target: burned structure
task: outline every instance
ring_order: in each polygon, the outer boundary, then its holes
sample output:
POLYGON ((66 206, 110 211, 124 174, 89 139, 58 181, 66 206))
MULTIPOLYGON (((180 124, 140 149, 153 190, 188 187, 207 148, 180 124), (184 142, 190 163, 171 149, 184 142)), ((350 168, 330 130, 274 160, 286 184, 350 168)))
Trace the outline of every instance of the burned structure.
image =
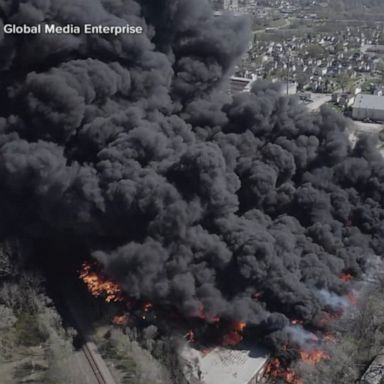
POLYGON ((1 22, 32 25, 41 23, 141 25, 146 33, 133 36, 72 35, 0 36, 0 211, 2 235, 21 234, 38 243, 54 242, 71 253, 71 245, 77 244, 102 265, 105 274, 115 280, 128 296, 160 306, 172 306, 186 318, 201 317, 210 325, 216 321, 243 321, 248 325, 242 336, 251 343, 259 339, 276 351, 289 340, 297 344, 306 344, 306 325, 314 330, 323 328, 322 319, 340 305, 349 288, 340 278, 344 273, 358 279, 366 270, 371 254, 381 255, 384 249, 383 162, 370 140, 362 138, 352 149, 344 132, 348 122, 327 108, 311 115, 292 98, 282 97, 279 85, 261 81, 255 83, 250 92, 229 97, 220 91, 222 82, 230 75, 231 69, 248 44, 248 23, 241 17, 215 17, 206 0, 0 0, 1 22))
POLYGON ((267 352, 261 349, 245 350, 238 349, 234 350, 226 349, 220 347, 207 352, 202 352, 192 348, 186 347, 181 351, 181 355, 184 360, 184 373, 189 383, 215 384, 219 382, 223 384, 256 384, 261 382, 267 361, 267 352))

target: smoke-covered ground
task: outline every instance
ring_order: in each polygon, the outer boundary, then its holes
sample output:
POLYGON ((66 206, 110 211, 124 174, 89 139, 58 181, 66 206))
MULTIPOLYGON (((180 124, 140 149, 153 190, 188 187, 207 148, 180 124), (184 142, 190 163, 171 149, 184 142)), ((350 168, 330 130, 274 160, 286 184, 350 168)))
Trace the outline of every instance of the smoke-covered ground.
POLYGON ((325 108, 317 115, 307 113, 294 99, 281 97, 278 86, 265 82, 256 82, 250 94, 240 94, 230 100, 220 89, 239 56, 247 47, 248 23, 243 18, 224 16, 216 19, 205 0, 0 0, 1 23, 33 24, 38 23, 123 25, 127 23, 144 26, 146 32, 142 36, 54 35, 0 35, 0 179, 1 230, 5 233, 21 233, 42 242, 60 238, 82 240, 91 254, 104 265, 105 272, 120 282, 129 296, 159 304, 172 304, 187 316, 195 316, 204 310, 208 320, 216 316, 245 321, 269 332, 286 328, 289 319, 298 319, 315 326, 323 314, 346 289, 339 277, 343 271, 361 278, 371 254, 383 254, 383 163, 373 144, 364 138, 352 149, 344 132, 348 121, 325 108))

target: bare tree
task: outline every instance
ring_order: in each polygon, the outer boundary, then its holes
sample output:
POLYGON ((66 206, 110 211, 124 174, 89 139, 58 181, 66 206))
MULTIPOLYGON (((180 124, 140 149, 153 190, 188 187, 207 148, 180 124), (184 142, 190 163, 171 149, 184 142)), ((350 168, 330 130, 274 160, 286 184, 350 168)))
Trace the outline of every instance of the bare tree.
POLYGON ((324 361, 316 366, 311 366, 301 363, 297 366, 306 383, 317 384, 329 383, 346 384, 359 383, 361 377, 373 359, 383 350, 384 344, 384 278, 379 274, 372 278, 361 292, 359 302, 356 307, 351 307, 340 320, 336 321, 333 325, 333 332, 336 336, 336 342, 330 342, 327 346, 327 351, 331 357, 330 360, 324 361))
POLYGON ((4 329, 9 328, 15 324, 17 320, 11 308, 7 307, 3 305, 0 305, 0 330, 4 329))

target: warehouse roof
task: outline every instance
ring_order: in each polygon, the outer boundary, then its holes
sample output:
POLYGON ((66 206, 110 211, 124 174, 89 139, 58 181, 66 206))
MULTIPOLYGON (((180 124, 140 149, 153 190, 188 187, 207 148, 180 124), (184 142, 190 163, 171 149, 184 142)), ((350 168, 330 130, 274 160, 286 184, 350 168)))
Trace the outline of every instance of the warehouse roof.
POLYGON ((380 96, 363 94, 358 94, 353 105, 353 108, 369 109, 378 110, 384 110, 384 96, 380 96))
POLYGON ((199 351, 186 345, 181 352, 181 357, 185 360, 184 373, 189 383, 198 382, 204 384, 248 384, 256 375, 262 371, 268 359, 268 355, 265 350, 257 348, 253 350, 244 350, 238 349, 234 350, 218 347, 208 352, 199 351))
POLYGON ((251 86, 254 80, 248 78, 238 77, 232 76, 230 79, 230 93, 233 95, 237 93, 244 92, 249 92, 251 88, 251 86))

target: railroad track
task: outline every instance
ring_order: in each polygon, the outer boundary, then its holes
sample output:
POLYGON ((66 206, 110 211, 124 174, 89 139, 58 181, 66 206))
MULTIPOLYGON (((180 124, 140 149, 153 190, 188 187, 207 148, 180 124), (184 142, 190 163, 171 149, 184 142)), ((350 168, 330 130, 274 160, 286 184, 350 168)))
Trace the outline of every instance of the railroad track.
POLYGON ((97 350, 96 345, 92 342, 86 341, 82 347, 82 350, 88 362, 91 369, 94 374, 98 384, 115 384, 115 382, 111 379, 109 371, 107 372, 103 371, 103 367, 100 366, 100 359, 102 359, 97 350))
MULTIPOLYGON (((79 308, 75 301, 69 299, 70 295, 70 289, 66 292, 62 293, 62 299, 68 315, 72 320, 74 326, 77 330, 83 342, 82 343, 81 349, 90 368, 95 378, 95 384, 116 384, 116 383, 104 359, 100 354, 96 345, 88 334, 87 330, 88 328, 79 308)), ((77 297, 73 293, 72 297, 77 297)))

